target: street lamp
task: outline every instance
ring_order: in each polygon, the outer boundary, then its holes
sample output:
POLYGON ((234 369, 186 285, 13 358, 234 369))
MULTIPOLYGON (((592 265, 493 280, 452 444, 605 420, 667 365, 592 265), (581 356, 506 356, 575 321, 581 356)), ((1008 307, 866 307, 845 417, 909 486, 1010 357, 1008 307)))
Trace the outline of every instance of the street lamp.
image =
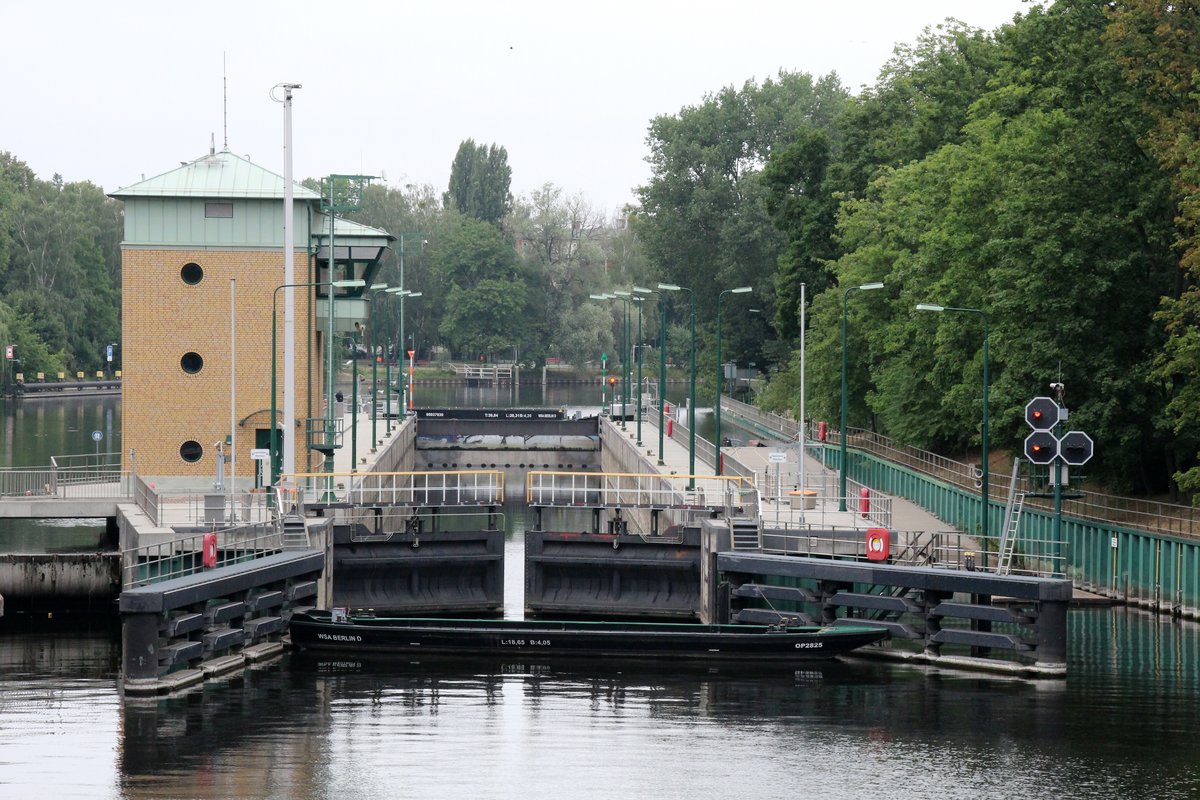
MULTIPOLYGON (((404 299, 421 297, 423 292, 413 292, 402 287, 386 289, 387 293, 400 297, 400 338, 399 344, 402 355, 407 353, 404 331, 404 299)), ((401 413, 406 414, 412 406, 412 368, 410 364, 409 379, 406 390, 402 395, 401 413)), ((391 424, 390 405, 391 401, 389 393, 388 398, 388 425, 390 434, 391 424)), ((390 358, 387 363, 388 376, 386 380, 390 391, 391 382, 390 377, 390 358)))
POLYGON ((986 547, 989 537, 989 507, 990 503, 989 468, 989 332, 987 315, 984 309, 949 307, 933 304, 921 303, 916 306, 917 310, 937 312, 950 312, 979 314, 983 324, 982 410, 981 431, 981 511, 980 528, 981 538, 985 545, 982 558, 982 566, 987 568, 986 547))
POLYGON ((613 291, 612 293, 590 294, 589 298, 595 300, 620 300, 623 304, 623 326, 621 351, 622 389, 622 410, 620 424, 622 428, 626 428, 626 417, 629 398, 629 367, 627 354, 629 347, 629 303, 637 300, 630 291, 613 291))
POLYGON ((615 290, 611 293, 624 302, 624 319, 623 344, 621 360, 622 368, 622 386, 623 390, 621 424, 622 429, 626 429, 627 408, 629 399, 629 366, 628 362, 629 342, 629 325, 630 309, 629 305, 633 298, 632 292, 615 290))
MULTIPOLYGON (((277 410, 277 310, 278 292, 283 289, 329 285, 323 281, 318 282, 284 284, 277 286, 273 293, 271 348, 272 358, 271 381, 271 486, 277 485, 279 474, 278 456, 279 452, 277 410)), ((360 279, 336 281, 331 285, 335 288, 356 288, 365 286, 365 281, 360 279)), ((285 444, 289 438, 294 438, 294 431, 284 428, 285 444)), ((294 448, 285 446, 285 452, 294 452, 294 448)), ((332 303, 332 292, 330 298, 332 303)))
MULTIPOLYGON (((605 414, 607 384, 607 372, 606 355, 602 355, 601 394, 601 408, 600 415, 602 418, 605 414)), ((598 294, 589 294, 589 299, 600 301, 604 301, 617 299, 615 294, 603 293, 598 294)))
MULTIPOLYGON (((378 359, 376 353, 377 341, 377 325, 373 307, 370 314, 371 326, 371 343, 369 351, 372 363, 372 384, 371 403, 372 407, 371 418, 372 425, 371 446, 374 450, 377 440, 377 412, 378 408, 377 397, 377 367, 378 359)), ((387 287, 386 283, 377 283, 370 286, 368 292, 379 292, 386 291, 387 287)))
POLYGON ((689 401, 689 490, 694 489, 695 463, 695 391, 696 387, 695 338, 695 294, 692 289, 672 284, 659 283, 658 288, 665 291, 687 291, 690 296, 690 378, 689 401))
MULTIPOLYGON (((407 351, 404 327, 404 297, 420 297, 420 292, 414 293, 405 289, 405 236, 417 236, 422 237, 419 241, 421 247, 429 243, 421 232, 407 233, 402 232, 398 235, 399 243, 399 286, 393 293, 398 294, 400 298, 400 335, 399 342, 402 354, 407 351)), ((411 405, 411 399, 406 397, 402 407, 402 413, 411 405)), ((408 394, 412 394, 411 382, 408 388, 408 394)))
MULTIPOLYGON (((659 433, 658 466, 664 465, 664 417, 666 382, 666 354, 667 338, 666 325, 665 296, 663 292, 633 285, 632 291, 640 295, 658 295, 659 301, 659 333, 660 369, 658 397, 659 414, 658 429, 659 433)), ((638 445, 641 446, 641 431, 640 396, 638 402, 638 445)), ((641 382, 641 363, 639 359, 639 385, 641 382)), ((639 341, 641 337, 640 329, 641 321, 639 313, 639 341)))
POLYGON ((643 338, 642 318, 645 299, 644 295, 653 294, 650 289, 634 286, 632 291, 637 294, 631 299, 638 304, 638 327, 637 344, 634 350, 634 356, 637 366, 637 381, 635 389, 635 411, 637 420, 636 429, 636 441, 638 448, 642 446, 641 428, 642 414, 642 360, 643 338))
MULTIPOLYGON (((360 322, 355 322, 355 332, 359 335, 356 340, 352 332, 353 364, 352 395, 351 465, 351 472, 356 472, 358 464, 357 449, 357 418, 360 402, 358 365, 359 361, 359 345, 365 336, 365 330, 360 322)), ((375 283, 370 286, 366 294, 387 289, 386 283, 375 283)), ((375 414, 373 410, 372 415, 372 447, 375 441, 375 414)), ((375 379, 376 375, 374 358, 372 353, 373 379, 373 393, 375 389, 375 379)), ((372 323, 372 331, 375 329, 372 323)))
POLYGON ((721 407, 723 366, 721 362, 722 306, 722 298, 728 294, 744 294, 752 291, 752 286, 745 286, 723 291, 718 294, 716 326, 716 358, 717 362, 716 381, 715 434, 715 471, 717 475, 723 474, 721 458, 721 407))
POLYGON ((847 493, 847 449, 846 445, 847 433, 848 399, 847 376, 847 310, 849 294, 859 290, 864 291, 881 289, 885 286, 882 282, 873 282, 849 287, 844 291, 843 300, 843 308, 841 332, 842 355, 841 366, 841 409, 840 454, 839 511, 847 511, 846 497, 847 493))

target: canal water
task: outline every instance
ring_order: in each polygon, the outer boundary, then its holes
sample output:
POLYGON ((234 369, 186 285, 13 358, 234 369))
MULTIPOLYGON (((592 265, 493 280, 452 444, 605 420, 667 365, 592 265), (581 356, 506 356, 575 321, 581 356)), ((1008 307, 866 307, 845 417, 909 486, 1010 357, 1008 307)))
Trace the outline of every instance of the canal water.
POLYGON ((289 655, 168 699, 126 700, 119 691, 120 640, 110 627, 69 628, 51 619, 37 628, 0 626, 0 798, 432 798, 975 798, 1200 798, 1200 626, 1122 608, 1088 608, 1069 612, 1069 677, 1058 681, 1032 681, 854 660, 781 671, 750 668, 691 669, 672 663, 406 662, 289 655))

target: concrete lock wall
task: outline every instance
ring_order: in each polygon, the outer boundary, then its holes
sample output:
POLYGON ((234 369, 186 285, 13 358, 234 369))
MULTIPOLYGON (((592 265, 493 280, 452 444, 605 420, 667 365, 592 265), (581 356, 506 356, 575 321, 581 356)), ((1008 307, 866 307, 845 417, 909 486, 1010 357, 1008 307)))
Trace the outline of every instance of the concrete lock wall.
POLYGON ((0 554, 0 585, 7 600, 9 613, 26 610, 33 611, 60 609, 69 610, 108 610, 120 590, 120 553, 76 553, 72 554, 0 554))

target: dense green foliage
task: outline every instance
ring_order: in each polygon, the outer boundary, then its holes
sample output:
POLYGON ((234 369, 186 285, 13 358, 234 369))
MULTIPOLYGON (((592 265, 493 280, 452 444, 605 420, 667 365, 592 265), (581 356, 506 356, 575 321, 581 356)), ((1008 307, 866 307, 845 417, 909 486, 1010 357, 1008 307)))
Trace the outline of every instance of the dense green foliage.
POLYGON ((56 174, 50 182, 38 179, 27 166, 8 153, 0 152, 0 342, 15 345, 15 371, 30 374, 97 370, 109 366, 105 361, 107 345, 119 341, 119 246, 122 222, 120 204, 105 197, 101 189, 88 182, 66 183, 56 174))
POLYGON ((468 139, 461 143, 451 167, 448 191, 444 197, 444 205, 466 215, 498 226, 511 209, 512 197, 510 192, 511 178, 511 169, 508 164, 506 148, 493 144, 486 147, 468 139))
MULTIPOLYGON (((1193 304, 1179 268, 1196 239, 1185 210, 1196 180, 1180 178, 1197 147, 1180 154, 1181 115, 1195 114, 1195 12, 1162 13, 1160 4, 1070 0, 1035 9, 991 37, 953 27, 927 34, 915 48, 901 50, 873 89, 856 98, 823 138, 803 130, 764 170, 770 192, 767 205, 790 242, 775 279, 783 302, 790 270, 818 289, 812 308, 807 382, 808 408, 816 418, 838 420, 843 353, 848 363, 850 425, 875 428, 904 442, 944 452, 964 452, 980 441, 984 314, 988 325, 992 449, 1021 452, 1023 404, 1055 382, 1066 383, 1072 428, 1087 430, 1097 442, 1097 456, 1086 471, 1116 487, 1159 492, 1197 460, 1196 403, 1182 399, 1195 374, 1193 304), (1175 91, 1148 92, 1166 64, 1171 64, 1175 91), (915 311, 922 302, 983 312, 934 314, 915 311), (846 294, 847 287, 882 280, 885 291, 846 294), (1164 39, 1178 46, 1174 60, 1160 52, 1164 39), (1181 17, 1191 25, 1191 36, 1177 37, 1181 17), (845 318, 849 335, 844 354, 840 328, 845 318)), ((776 408, 798 408, 795 358, 766 395, 776 408)), ((775 309, 782 334, 790 311, 775 309)))

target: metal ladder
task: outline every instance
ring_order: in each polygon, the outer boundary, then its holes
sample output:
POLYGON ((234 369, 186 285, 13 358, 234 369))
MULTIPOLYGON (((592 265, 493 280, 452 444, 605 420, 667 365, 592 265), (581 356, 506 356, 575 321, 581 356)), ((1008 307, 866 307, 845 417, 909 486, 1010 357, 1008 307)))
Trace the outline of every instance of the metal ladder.
POLYGON ((1013 468, 1005 511, 1005 521, 1003 533, 998 548, 997 574, 1010 574, 1013 556, 1017 542, 1020 520, 1025 498, 1025 493, 1016 491, 1017 476, 1020 459, 1014 459, 1013 468))

